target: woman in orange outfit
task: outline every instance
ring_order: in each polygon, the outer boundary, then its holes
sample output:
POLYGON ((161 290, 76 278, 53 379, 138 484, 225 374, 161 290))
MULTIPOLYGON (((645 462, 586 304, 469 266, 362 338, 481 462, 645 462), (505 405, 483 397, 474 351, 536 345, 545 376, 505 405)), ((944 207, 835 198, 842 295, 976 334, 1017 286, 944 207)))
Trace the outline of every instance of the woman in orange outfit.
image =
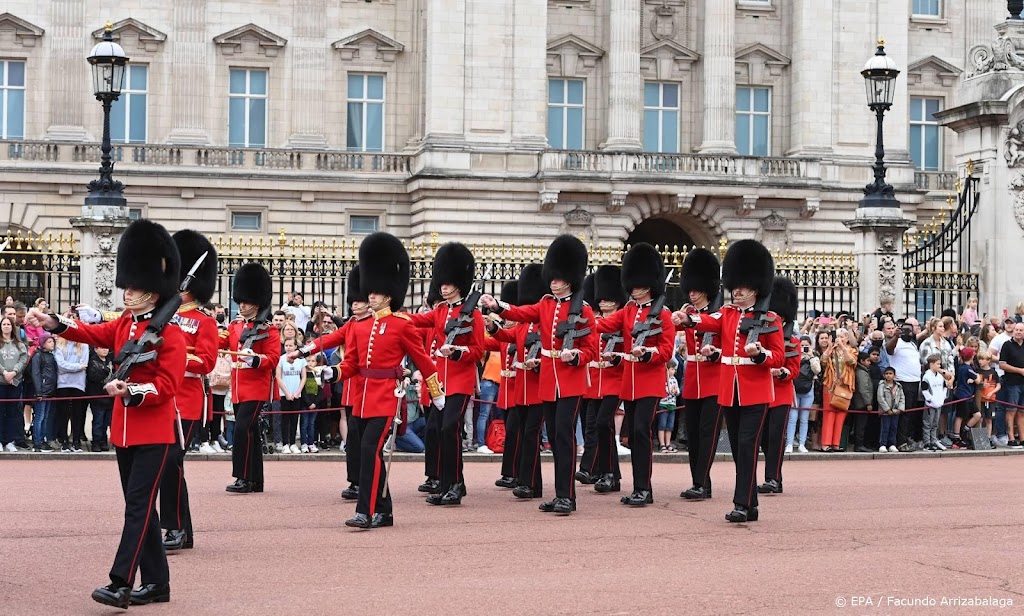
POLYGON ((831 399, 836 386, 845 385, 852 393, 855 383, 855 375, 857 350, 852 347, 850 333, 845 329, 837 329, 835 342, 826 350, 822 358, 823 376, 823 391, 821 444, 823 452, 840 452, 845 451, 840 445, 843 425, 847 415, 847 411, 837 410, 831 406, 831 399))

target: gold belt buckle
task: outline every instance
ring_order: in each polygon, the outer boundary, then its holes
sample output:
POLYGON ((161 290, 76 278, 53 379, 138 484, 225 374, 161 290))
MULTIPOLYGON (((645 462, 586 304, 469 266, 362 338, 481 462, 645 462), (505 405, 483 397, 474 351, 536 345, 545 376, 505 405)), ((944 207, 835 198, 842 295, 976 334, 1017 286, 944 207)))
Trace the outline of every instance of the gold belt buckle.
POLYGON ((695 357, 695 361, 699 363, 700 362, 705 362, 709 359, 708 358, 702 354, 698 353, 695 357))
POLYGON ((734 355, 731 359, 731 364, 735 366, 741 365, 741 358, 734 355))

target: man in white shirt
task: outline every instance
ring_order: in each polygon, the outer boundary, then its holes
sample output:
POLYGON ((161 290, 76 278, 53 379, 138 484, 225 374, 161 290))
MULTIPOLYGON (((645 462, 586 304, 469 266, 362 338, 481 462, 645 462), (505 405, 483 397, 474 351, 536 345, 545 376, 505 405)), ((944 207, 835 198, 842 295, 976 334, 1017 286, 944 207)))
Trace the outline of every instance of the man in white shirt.
MULTIPOLYGON (((894 335, 887 339, 884 347, 889 356, 889 365, 896 370, 896 379, 904 391, 907 409, 917 407, 922 371, 919 352, 914 334, 916 319, 908 318, 894 335)), ((897 439, 900 451, 913 451, 915 447, 913 436, 921 424, 921 413, 901 413, 897 430, 897 439)))
POLYGON ((282 307, 284 311, 294 315, 296 326, 300 331, 304 332, 311 316, 311 312, 309 308, 303 305, 303 298, 300 293, 293 291, 289 301, 286 305, 282 307))
MULTIPOLYGON (((1006 408, 1001 403, 1006 400, 1007 387, 1003 386, 996 394, 997 402, 993 420, 993 434, 991 435, 993 444, 1004 446, 1008 446, 1008 438, 1006 422, 1006 408)), ((1013 319, 1004 319, 1004 328, 988 345, 989 352, 998 359, 1003 345, 1012 338, 1013 319)), ((999 377, 1001 382, 1005 375, 998 361, 994 361, 992 365, 999 377)))

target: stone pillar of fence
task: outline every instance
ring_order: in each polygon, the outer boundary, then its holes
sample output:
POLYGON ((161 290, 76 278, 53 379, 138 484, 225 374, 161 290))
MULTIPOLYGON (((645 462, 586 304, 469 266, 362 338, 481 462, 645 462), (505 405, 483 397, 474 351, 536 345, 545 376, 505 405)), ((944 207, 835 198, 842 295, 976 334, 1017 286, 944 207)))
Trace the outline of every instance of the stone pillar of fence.
POLYGON ((913 225, 913 221, 903 216, 901 209, 897 207, 875 208, 859 207, 855 219, 843 222, 856 235, 855 254, 860 276, 858 298, 858 305, 861 312, 871 312, 884 299, 891 299, 897 303, 903 296, 903 234, 913 225))
POLYGON ((131 221, 128 216, 126 207, 110 206, 83 206, 83 215, 70 219, 71 225, 81 233, 80 254, 80 302, 101 311, 113 311, 121 306, 121 299, 115 288, 116 250, 121 234, 131 221))

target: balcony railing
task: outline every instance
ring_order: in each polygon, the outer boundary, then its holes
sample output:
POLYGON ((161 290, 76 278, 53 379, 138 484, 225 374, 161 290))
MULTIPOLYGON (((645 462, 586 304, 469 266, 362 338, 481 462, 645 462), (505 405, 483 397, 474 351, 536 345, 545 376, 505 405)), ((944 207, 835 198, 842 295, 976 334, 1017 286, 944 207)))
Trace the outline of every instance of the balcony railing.
POLYGON ((812 159, 769 157, 746 157, 722 155, 636 153, 609 153, 589 151, 550 151, 542 155, 542 172, 556 173, 609 175, 618 174, 679 175, 694 176, 716 176, 732 178, 783 178, 820 180, 820 161, 812 159))
MULTIPOLYGON (((113 146, 111 156, 120 168, 130 169, 138 167, 207 168, 243 170, 252 172, 284 170, 409 175, 409 156, 404 154, 316 151, 302 150, 160 145, 156 144, 118 144, 113 146)), ((100 145, 95 143, 79 143, 14 141, 1 143, 0 152, 0 163, 80 163, 99 164, 101 156, 100 145)))
POLYGON ((918 190, 939 191, 951 191, 955 189, 956 177, 956 172, 915 171, 914 178, 915 182, 915 186, 918 190))

